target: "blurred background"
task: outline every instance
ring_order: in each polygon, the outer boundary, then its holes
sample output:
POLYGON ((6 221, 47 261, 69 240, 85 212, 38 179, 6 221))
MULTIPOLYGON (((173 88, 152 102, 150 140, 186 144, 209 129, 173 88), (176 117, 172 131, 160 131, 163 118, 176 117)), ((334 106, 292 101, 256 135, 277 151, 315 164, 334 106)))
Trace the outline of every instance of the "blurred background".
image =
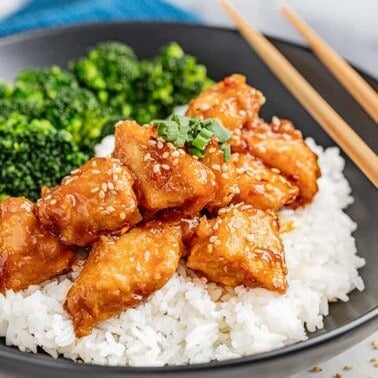
MULTIPOLYGON (((314 1, 292 0, 230 0, 245 16, 253 25, 266 34, 292 42, 303 44, 303 40, 280 14, 279 7, 282 3, 289 5, 329 43, 343 56, 358 68, 378 79, 378 0, 320 0, 314 1)), ((31 0, 0 0, 0 37, 34 29, 45 28, 97 21, 142 20, 173 21, 199 23, 221 26, 232 27, 231 23, 217 4, 217 0, 31 0)))

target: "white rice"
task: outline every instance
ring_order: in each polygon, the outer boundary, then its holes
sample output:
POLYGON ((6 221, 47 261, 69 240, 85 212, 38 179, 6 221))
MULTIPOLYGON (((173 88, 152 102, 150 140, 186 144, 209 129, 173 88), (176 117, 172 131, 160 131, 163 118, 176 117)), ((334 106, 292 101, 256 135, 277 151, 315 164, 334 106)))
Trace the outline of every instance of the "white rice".
MULTIPOLYGON (((248 289, 244 287, 234 289, 224 289, 197 277, 182 265, 167 285, 137 307, 123 312, 118 316, 102 323, 87 337, 76 339, 71 321, 62 308, 66 294, 76 273, 51 280, 18 293, 8 291, 5 296, 0 295, 0 336, 5 336, 7 344, 16 346, 23 351, 37 352, 37 345, 54 357, 62 355, 70 359, 107 365, 122 365, 155 366, 214 361, 267 351, 306 339, 306 333, 323 327, 323 317, 328 314, 328 302, 338 300, 347 301, 349 292, 355 288, 363 291, 364 285, 356 270, 364 265, 364 260, 356 255, 355 241, 351 234, 357 226, 342 210, 352 203, 349 186, 342 173, 344 163, 337 148, 330 148, 324 151, 308 138, 307 142, 318 155, 322 176, 319 180, 320 190, 312 204, 296 211, 288 209, 280 211, 281 222, 294 221, 295 227, 293 231, 281 234, 285 246, 289 287, 285 295, 279 295, 263 289, 248 289)), ((105 155, 112 150, 112 137, 108 138, 103 144, 109 145, 105 155)))

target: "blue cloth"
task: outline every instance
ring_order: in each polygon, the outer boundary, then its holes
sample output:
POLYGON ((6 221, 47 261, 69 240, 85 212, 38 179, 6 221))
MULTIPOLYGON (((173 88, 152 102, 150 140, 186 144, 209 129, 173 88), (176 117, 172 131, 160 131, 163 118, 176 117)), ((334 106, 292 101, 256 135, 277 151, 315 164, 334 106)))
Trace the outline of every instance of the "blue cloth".
POLYGON ((199 22, 200 18, 193 13, 185 11, 170 4, 163 0, 31 0, 21 10, 0 22, 0 36, 4 36, 33 29, 38 29, 69 25, 81 23, 103 21, 103 22, 127 20, 181 21, 188 22, 199 22))

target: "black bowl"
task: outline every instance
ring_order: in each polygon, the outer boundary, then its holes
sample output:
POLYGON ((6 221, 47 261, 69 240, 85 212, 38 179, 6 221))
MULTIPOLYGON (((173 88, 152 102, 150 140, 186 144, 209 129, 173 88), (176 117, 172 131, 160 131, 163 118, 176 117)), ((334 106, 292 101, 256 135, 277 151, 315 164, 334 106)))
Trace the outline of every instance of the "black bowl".
MULTIPOLYGON (((378 286, 376 282, 378 261, 377 247, 378 243, 377 221, 378 205, 376 189, 347 158, 345 173, 352 187, 355 203, 346 211, 359 224, 355 235, 359 254, 367 259, 367 264, 360 272, 367 288, 363 291, 351 293, 349 302, 332 304, 323 329, 309 335, 309 339, 271 352, 220 362, 187 366, 154 368, 108 367, 75 363, 61 358, 55 360, 43 353, 33 354, 23 353, 12 347, 5 346, 4 339, 0 339, 0 374, 24 377, 105 377, 136 376, 171 377, 182 376, 229 377, 233 374, 242 377, 250 377, 253 373, 267 376, 287 376, 333 356, 358 342, 378 328, 377 316, 378 286)), ((160 46, 170 41, 178 41, 187 52, 194 55, 207 66, 211 77, 218 80, 231 73, 238 72, 247 75, 249 82, 263 91, 268 100, 262 111, 262 116, 266 118, 276 115, 293 120, 306 136, 310 136, 324 146, 333 146, 333 142, 272 74, 237 33, 226 29, 181 24, 161 23, 117 23, 113 24, 95 24, 29 33, 0 40, 0 77, 11 80, 21 68, 44 66, 54 64, 65 66, 70 59, 82 56, 88 47, 100 41, 119 40, 130 44, 142 59, 156 54, 160 46)), ((343 117, 348 121, 373 149, 378 150, 378 128, 374 123, 308 50, 273 39, 273 42, 343 117)), ((378 86, 373 79, 366 77, 374 87, 378 86)))

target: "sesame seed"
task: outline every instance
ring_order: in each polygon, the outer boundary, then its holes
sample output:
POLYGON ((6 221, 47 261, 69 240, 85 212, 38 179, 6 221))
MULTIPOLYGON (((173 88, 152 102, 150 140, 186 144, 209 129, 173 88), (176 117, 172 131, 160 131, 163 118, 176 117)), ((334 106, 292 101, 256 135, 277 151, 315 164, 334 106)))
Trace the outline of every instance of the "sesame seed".
POLYGON ((91 189, 91 193, 95 193, 99 191, 99 188, 97 187, 95 187, 91 189))
POLYGON ((102 183, 101 186, 102 190, 106 193, 108 188, 107 185, 107 183, 102 183))
POLYGON ((57 201, 56 199, 52 199, 50 202, 50 205, 54 205, 58 202, 57 201))
POLYGON ((272 123, 276 126, 280 126, 281 122, 279 118, 275 116, 273 116, 272 119, 272 123))
POLYGON ((154 173, 158 173, 160 170, 160 165, 159 164, 155 164, 153 167, 153 171, 154 173))
POLYGON ((221 175, 224 179, 228 179, 229 177, 226 173, 222 173, 222 175, 221 175))
POLYGON ((106 210, 110 213, 115 211, 115 208, 112 206, 108 206, 106 210))
POLYGON ((213 245, 212 244, 208 244, 207 247, 207 251, 208 253, 212 253, 213 251, 213 245))
POLYGON ((108 182, 107 185, 108 189, 110 190, 114 190, 114 184, 112 182, 108 182))
POLYGON ((134 262, 135 258, 136 257, 132 256, 129 258, 130 262, 134 262))
POLYGON ((213 164, 211 168, 216 171, 220 171, 221 169, 220 165, 218 164, 213 164))
POLYGON ((216 152, 216 148, 215 147, 211 147, 208 151, 210 154, 216 152))
POLYGON ((177 158, 173 159, 173 163, 172 161, 173 165, 177 165, 179 161, 179 160, 180 159, 177 158))
POLYGON ((170 170, 170 166, 167 164, 162 164, 162 168, 165 170, 170 170))
POLYGON ((273 168, 275 167, 271 168, 271 171, 278 174, 281 172, 278 168, 273 168))
POLYGON ((180 155, 179 151, 176 150, 171 152, 172 157, 176 157, 180 156, 180 155))
POLYGON ((319 366, 313 366, 311 370, 311 372, 321 372, 322 370, 323 369, 319 366))
POLYGON ((179 154, 181 155, 185 155, 185 151, 182 149, 178 149, 179 154))
POLYGON ((126 218, 126 214, 123 212, 121 212, 120 215, 119 214, 121 220, 124 220, 126 218))
POLYGON ((209 240, 210 243, 214 243, 217 239, 217 236, 214 235, 210 237, 209 240))
POLYGON ((268 182, 265 186, 265 187, 268 191, 272 191, 274 188, 274 186, 269 183, 268 182))
POLYGON ((233 132, 236 136, 240 136, 241 134, 241 130, 240 129, 237 129, 233 130, 233 132))
POLYGON ((228 169, 227 164, 223 163, 221 168, 222 170, 222 172, 227 172, 228 169))
POLYGON ((251 209, 253 207, 250 205, 244 205, 240 207, 241 212, 242 211, 251 209))
POLYGON ((45 198, 45 200, 50 200, 52 198, 51 194, 48 194, 45 198))
POLYGON ((96 168, 97 166, 97 162, 94 160, 93 159, 91 164, 93 168, 96 168))
POLYGON ((149 261, 150 256, 150 252, 148 251, 147 250, 144 254, 144 259, 145 261, 149 261))
POLYGON ((223 266, 223 270, 226 274, 228 272, 228 268, 225 264, 225 266, 223 266))
POLYGON ((169 157, 170 153, 167 151, 165 151, 162 155, 163 158, 166 159, 169 157))
POLYGON ((157 143, 157 147, 158 149, 162 149, 163 147, 163 143, 159 140, 157 143))
POLYGON ((145 154, 143 160, 146 161, 150 160, 151 159, 151 155, 149 152, 145 154))
POLYGON ((94 174, 100 174, 101 172, 101 171, 93 169, 92 172, 94 174))
POLYGON ((72 171, 71 170, 71 175, 75 175, 81 172, 81 170, 80 169, 76 169, 72 171))
POLYGON ((99 197, 102 199, 106 198, 105 197, 105 192, 102 190, 100 190, 99 193, 99 197))

